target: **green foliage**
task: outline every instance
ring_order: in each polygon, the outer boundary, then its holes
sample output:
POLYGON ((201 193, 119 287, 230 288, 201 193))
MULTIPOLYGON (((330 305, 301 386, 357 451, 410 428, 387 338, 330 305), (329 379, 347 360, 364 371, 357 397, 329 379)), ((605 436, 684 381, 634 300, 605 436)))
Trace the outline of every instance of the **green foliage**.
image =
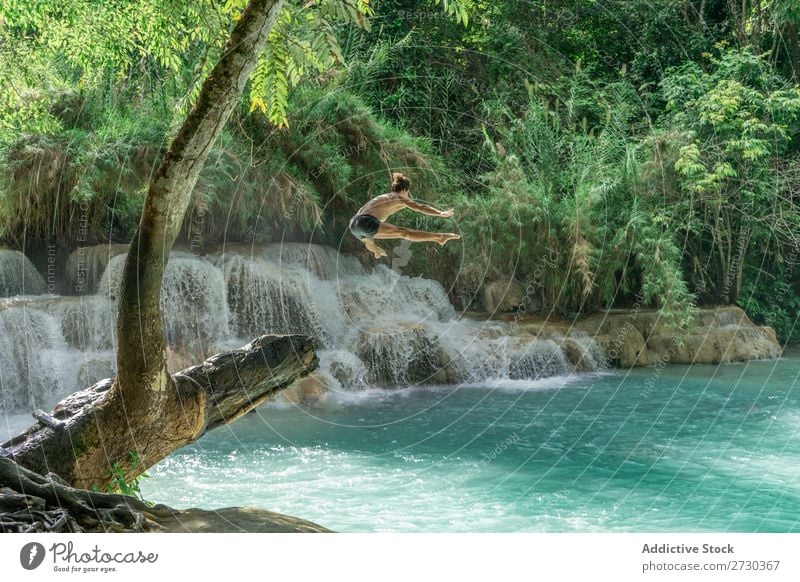
POLYGON ((800 214, 797 202, 782 183, 778 160, 791 152, 800 128, 800 89, 788 86, 765 60, 749 52, 727 51, 713 61, 714 67, 706 72, 693 65, 686 65, 663 80, 669 111, 666 122, 675 129, 671 133, 674 161, 674 191, 669 195, 675 206, 676 227, 686 241, 685 262, 693 266, 692 279, 708 301, 736 302, 749 275, 746 265, 761 264, 765 254, 781 256, 790 245, 796 244, 800 214), (700 265, 714 265, 710 269, 700 265))
POLYGON ((111 467, 109 471, 110 481, 106 488, 106 492, 133 496, 143 500, 140 485, 141 479, 150 477, 146 472, 140 473, 137 477, 130 481, 127 480, 126 475, 129 471, 134 471, 140 469, 140 460, 137 452, 130 452, 127 464, 123 466, 116 462, 111 467))
POLYGON ((332 26, 333 22, 365 26, 369 22, 365 18, 373 13, 368 0, 319 0, 300 4, 290 3, 282 10, 276 23, 270 33, 267 46, 251 78, 250 89, 251 112, 258 109, 266 114, 271 123, 280 128, 288 124, 287 111, 290 89, 295 86, 311 71, 319 73, 342 61, 342 53, 332 26))
POLYGON ((680 271, 681 252, 673 237, 670 215, 658 200, 643 195, 643 164, 648 149, 628 132, 637 109, 628 102, 629 89, 623 81, 595 93, 593 101, 575 86, 564 100, 543 100, 533 89, 527 109, 521 118, 501 106, 491 111, 493 133, 486 133, 486 144, 497 161, 496 169, 487 176, 487 193, 480 197, 466 197, 459 201, 468 248, 467 261, 481 261, 480 267, 499 276, 514 274, 544 310, 567 314, 597 310, 638 293, 646 303, 660 305, 669 321, 681 327, 689 324, 692 298, 680 271), (595 120, 590 126, 588 114, 595 120))
POLYGON ((139 219, 143 197, 144 181, 151 171, 157 155, 162 149, 167 128, 163 98, 158 93, 132 102, 125 93, 115 97, 73 90, 60 93, 50 110, 58 128, 45 133, 14 133, 3 145, 0 161, 0 232, 5 239, 19 243, 25 239, 51 240, 64 244, 103 242, 110 240, 128 240, 139 219))
POLYGON ((360 99, 344 90, 308 87, 297 91, 291 100, 293 113, 288 131, 270 134, 277 147, 281 148, 288 164, 294 166, 319 194, 321 202, 326 209, 345 215, 354 211, 370 197, 388 191, 390 171, 404 171, 411 177, 416 197, 437 199, 445 183, 447 173, 440 161, 433 156, 430 145, 426 140, 412 137, 388 123, 379 121, 360 99))
MULTIPOLYGON (((0 104, 8 103, 11 113, 4 121, 0 115, 0 128, 23 118, 35 120, 39 129, 48 127, 47 103, 39 99, 24 99, 9 85, 13 82, 23 90, 31 75, 12 73, 13 63, 23 53, 37 65, 59 63, 62 76, 84 88, 99 87, 111 75, 118 80, 131 79, 134 69, 162 77, 179 75, 188 68, 194 71, 184 101, 184 110, 196 98, 202 78, 209 72, 209 56, 216 57, 232 25, 247 4, 242 0, 229 0, 223 4, 210 0, 144 0, 134 3, 111 3, 99 0, 79 0, 26 2, 7 0, 0 14, 0 47, 10 46, 0 52, 0 104)), ((336 23, 365 26, 372 11, 369 0, 296 0, 286 2, 270 35, 268 45, 252 79, 250 90, 251 110, 261 109, 276 126, 285 125, 289 89, 310 71, 320 72, 341 60, 341 52, 333 27, 336 23)), ((452 12, 457 4, 445 2, 452 12)))
POLYGON ((461 22, 465 26, 467 26, 469 22, 469 8, 463 1, 455 0, 434 0, 435 4, 442 6, 444 13, 454 18, 457 22, 461 22))
POLYGON ((790 272, 787 276, 786 269, 782 269, 776 273, 771 273, 766 276, 762 273, 760 278, 756 276, 747 277, 744 282, 742 292, 738 303, 754 321, 760 324, 771 326, 780 340, 787 343, 800 343, 800 323, 798 323, 798 313, 800 313, 800 294, 792 284, 790 272))

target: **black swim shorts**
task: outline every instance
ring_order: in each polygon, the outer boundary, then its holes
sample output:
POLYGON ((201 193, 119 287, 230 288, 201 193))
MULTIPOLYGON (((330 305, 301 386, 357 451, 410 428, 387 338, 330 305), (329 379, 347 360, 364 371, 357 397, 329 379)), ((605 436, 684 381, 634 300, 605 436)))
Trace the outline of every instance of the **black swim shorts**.
POLYGON ((361 240, 368 238, 372 238, 378 232, 381 222, 374 216, 367 214, 358 214, 351 221, 349 227, 354 236, 361 240))

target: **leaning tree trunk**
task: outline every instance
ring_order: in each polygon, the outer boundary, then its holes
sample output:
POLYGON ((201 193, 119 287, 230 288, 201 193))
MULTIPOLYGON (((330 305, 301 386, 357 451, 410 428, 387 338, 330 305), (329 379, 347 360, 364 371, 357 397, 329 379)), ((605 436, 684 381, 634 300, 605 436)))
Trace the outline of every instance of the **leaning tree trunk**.
POLYGON ((179 130, 150 182, 139 226, 132 240, 123 270, 118 311, 117 330, 118 345, 117 360, 118 374, 114 389, 124 398, 128 416, 143 416, 145 421, 159 416, 163 398, 169 398, 169 375, 167 371, 164 335, 161 322, 160 297, 164 269, 174 242, 178 234, 200 172, 211 148, 241 98, 246 82, 262 51, 281 6, 281 0, 251 0, 233 30, 220 59, 204 83, 196 103, 179 130))
POLYGON ((173 379, 167 371, 164 335, 161 322, 160 297, 164 269, 207 155, 241 98, 246 82, 257 61, 281 7, 282 0, 250 0, 234 27, 220 59, 204 83, 196 103, 184 121, 150 182, 139 226, 132 240, 124 267, 119 298, 117 326, 117 377, 112 385, 104 387, 104 393, 81 392, 75 398, 92 399, 84 420, 73 418, 68 430, 46 429, 36 451, 30 450, 17 457, 22 465, 38 470, 40 460, 74 485, 103 485, 109 481, 109 468, 114 464, 127 465, 132 452, 140 459, 138 467, 127 471, 128 476, 133 476, 200 434, 208 424, 208 407, 215 408, 218 404, 207 398, 208 391, 197 388, 194 392, 173 379))

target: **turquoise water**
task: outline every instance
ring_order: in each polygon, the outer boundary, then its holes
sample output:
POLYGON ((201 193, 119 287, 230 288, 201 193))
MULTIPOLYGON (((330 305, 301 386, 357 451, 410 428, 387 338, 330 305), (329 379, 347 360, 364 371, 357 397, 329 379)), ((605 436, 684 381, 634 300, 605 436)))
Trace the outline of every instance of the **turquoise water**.
POLYGON ((255 506, 310 519, 337 531, 434 531, 438 532, 563 531, 800 531, 800 358, 795 355, 781 360, 728 365, 637 369, 627 373, 498 383, 492 386, 424 388, 332 395, 320 403, 299 408, 291 405, 264 407, 171 456, 151 470, 142 487, 146 498, 180 507, 255 506))

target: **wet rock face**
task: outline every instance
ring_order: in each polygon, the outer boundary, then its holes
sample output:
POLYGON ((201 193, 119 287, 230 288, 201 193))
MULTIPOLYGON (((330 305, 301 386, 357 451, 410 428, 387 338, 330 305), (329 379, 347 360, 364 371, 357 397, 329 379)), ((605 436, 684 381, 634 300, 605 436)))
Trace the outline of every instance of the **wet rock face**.
POLYGON ((560 346, 555 340, 549 340, 535 340, 535 344, 531 342, 528 346, 523 346, 514 352, 510 359, 508 370, 508 377, 513 380, 536 379, 558 375, 571 368, 560 346), (536 349, 532 348, 536 344, 536 349))
POLYGON ((587 349, 573 337, 565 337, 561 344, 561 347, 567 360, 576 372, 588 372, 597 369, 597 362, 590 351, 587 349))
POLYGON ((128 253, 128 244, 104 244, 85 247, 80 247, 71 253, 67 262, 66 275, 69 285, 69 293, 84 295, 95 293, 102 277, 110 260, 117 255, 128 253))
POLYGON ((316 401, 321 398, 326 391, 330 388, 326 383, 326 379, 319 373, 314 373, 296 381, 287 388, 276 394, 275 399, 281 401, 294 404, 304 404, 316 401))
POLYGON ((311 298, 309 278, 301 272, 258 257, 229 254, 211 258, 224 277, 220 284, 224 287, 231 317, 230 324, 240 337, 250 337, 265 333, 301 333, 315 336, 323 343, 327 342, 324 329, 320 322, 320 316, 311 298))
POLYGON ((432 384, 440 382, 443 378, 437 375, 443 367, 442 362, 443 358, 435 339, 428 334, 422 325, 401 325, 395 328, 380 328, 367 330, 362 333, 356 348, 358 357, 365 363, 368 370, 368 382, 378 386, 402 386, 414 384, 432 384))

